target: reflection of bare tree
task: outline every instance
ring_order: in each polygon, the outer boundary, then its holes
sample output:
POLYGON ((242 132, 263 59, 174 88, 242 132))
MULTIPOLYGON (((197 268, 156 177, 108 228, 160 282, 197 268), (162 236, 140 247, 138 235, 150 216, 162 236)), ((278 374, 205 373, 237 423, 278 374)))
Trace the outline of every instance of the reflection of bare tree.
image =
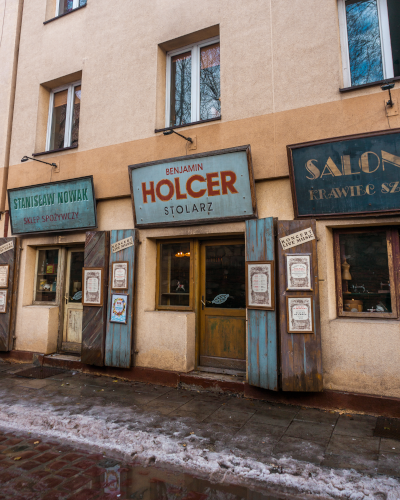
POLYGON ((173 57, 171 62, 172 66, 171 91, 171 125, 180 125, 191 122, 191 54, 189 53, 188 53, 173 57))
POLYGON ((377 0, 350 0, 346 2, 346 11, 351 75, 352 85, 358 85, 380 80, 384 79, 383 71, 382 56, 377 0))
POLYGON ((200 90, 200 119, 203 120, 217 117, 221 115, 220 86, 220 44, 215 44, 201 50, 200 90))

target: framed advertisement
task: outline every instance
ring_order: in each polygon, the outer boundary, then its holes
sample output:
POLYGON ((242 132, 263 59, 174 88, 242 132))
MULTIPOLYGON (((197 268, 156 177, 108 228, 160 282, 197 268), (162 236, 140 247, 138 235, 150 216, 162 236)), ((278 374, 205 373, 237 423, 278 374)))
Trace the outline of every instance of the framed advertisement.
POLYGON ((275 310, 275 302, 274 261, 264 261, 262 262, 246 262, 246 286, 247 290, 246 297, 246 307, 250 309, 275 310))
POLYGON ((0 313, 6 313, 7 311, 7 306, 8 290, 0 290, 0 313))
POLYGON ((128 300, 129 294, 111 294, 111 303, 110 322, 112 323, 127 324, 127 320, 128 300))
POLYGON ((124 261, 122 262, 112 262, 112 279, 111 288, 113 289, 126 290, 128 289, 129 273, 128 275, 129 267, 129 261, 124 261))
POLYGON ((0 265, 0 288, 8 288, 9 274, 9 264, 4 264, 0 265))
POLYGON ((286 262, 287 288, 288 291, 312 291, 311 272, 311 254, 285 254, 286 262))
POLYGON ((313 301, 313 296, 309 295, 310 296, 286 296, 287 322, 287 331, 289 334, 296 333, 314 333, 314 323, 313 314, 314 310, 313 301))
POLYGON ((102 287, 103 279, 103 268, 83 268, 82 273, 82 304, 86 306, 96 306, 101 307, 103 304, 103 285, 102 287))

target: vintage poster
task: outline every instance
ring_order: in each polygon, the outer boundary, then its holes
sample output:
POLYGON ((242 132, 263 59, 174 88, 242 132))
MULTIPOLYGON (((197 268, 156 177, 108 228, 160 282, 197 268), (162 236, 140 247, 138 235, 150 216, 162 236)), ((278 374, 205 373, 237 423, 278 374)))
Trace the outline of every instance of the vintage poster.
POLYGON ((103 306, 102 281, 103 268, 83 268, 83 305, 90 306, 103 306))
POLYGON ((290 254, 286 256, 287 287, 287 290, 312 290, 311 279, 311 254, 290 254))
POLYGON ((274 265, 273 261, 267 261, 263 262, 246 262, 247 286, 247 293, 246 297, 247 301, 247 308, 254 309, 274 310, 274 265))
POLYGON ((129 264, 126 260, 126 262, 112 262, 112 284, 111 289, 128 289, 128 268, 129 264))
POLYGON ((313 300, 312 296, 290 297, 286 296, 287 308, 287 327, 288 333, 314 333, 313 308, 313 300))
POLYGON ((128 295, 122 294, 111 294, 111 307, 110 322, 115 323, 126 324, 127 322, 128 295))
POLYGON ((6 313, 7 311, 7 299, 8 291, 6 290, 0 290, 0 313, 6 313))
POLYGON ((0 288, 8 288, 9 272, 9 264, 2 264, 4 265, 0 265, 0 288))

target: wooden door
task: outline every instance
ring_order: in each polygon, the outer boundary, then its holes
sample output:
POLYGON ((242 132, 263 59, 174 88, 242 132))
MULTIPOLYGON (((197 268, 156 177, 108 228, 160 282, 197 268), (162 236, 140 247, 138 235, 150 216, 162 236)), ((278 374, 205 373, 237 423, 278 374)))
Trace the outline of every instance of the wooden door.
POLYGON ((65 291, 64 322, 62 350, 72 352, 81 352, 82 336, 82 319, 83 315, 82 296, 82 269, 84 265, 84 248, 68 249, 67 256, 67 261, 65 287, 65 291))
POLYGON ((200 331, 200 367, 209 367, 240 370, 245 371, 246 367, 246 307, 245 284, 245 241, 235 240, 205 242, 201 246, 201 257, 200 274, 201 278, 200 331))

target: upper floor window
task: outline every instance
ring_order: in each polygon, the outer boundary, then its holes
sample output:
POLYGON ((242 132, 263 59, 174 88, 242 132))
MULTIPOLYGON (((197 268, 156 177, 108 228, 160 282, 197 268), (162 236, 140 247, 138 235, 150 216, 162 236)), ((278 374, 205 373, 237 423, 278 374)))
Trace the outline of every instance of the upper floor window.
POLYGON ((64 14, 84 5, 86 5, 86 0, 57 0, 56 7, 56 16, 59 16, 64 14))
POLYGON ((342 49, 342 57, 345 87, 355 86, 384 80, 400 75, 400 2, 396 0, 339 0, 339 13, 342 49))
POLYGON ((166 101, 166 127, 189 124, 195 122, 220 117, 221 113, 220 78, 220 46, 218 37, 167 53, 167 78, 166 101))
POLYGON ((51 91, 50 97, 46 145, 46 151, 56 150, 78 145, 79 119, 80 114, 81 86, 80 82, 74 82, 74 83, 60 87, 51 91))

